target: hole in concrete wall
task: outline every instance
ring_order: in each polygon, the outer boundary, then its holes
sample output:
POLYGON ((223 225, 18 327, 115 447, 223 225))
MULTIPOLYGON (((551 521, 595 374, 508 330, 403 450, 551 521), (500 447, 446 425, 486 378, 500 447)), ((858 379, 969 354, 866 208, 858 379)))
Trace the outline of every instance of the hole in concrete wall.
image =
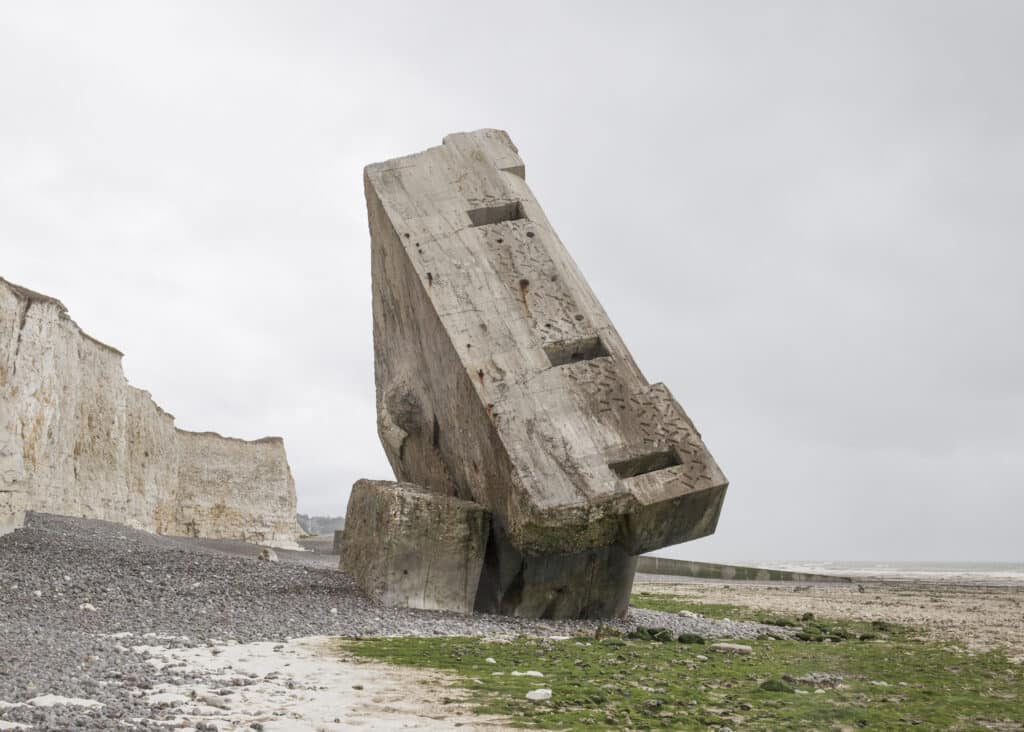
POLYGON ((521 202, 517 201, 509 203, 504 203, 493 206, 479 208, 467 211, 473 227, 499 223, 505 221, 512 221, 526 218, 521 202))
POLYGON ((676 466, 681 464, 678 456, 674 450, 664 450, 617 462, 610 463, 609 466, 619 478, 629 478, 676 466))
POLYGON ((547 345, 543 348, 552 366, 558 366, 601 357, 605 357, 610 355, 605 348, 599 337, 593 336, 577 340, 560 342, 547 345))

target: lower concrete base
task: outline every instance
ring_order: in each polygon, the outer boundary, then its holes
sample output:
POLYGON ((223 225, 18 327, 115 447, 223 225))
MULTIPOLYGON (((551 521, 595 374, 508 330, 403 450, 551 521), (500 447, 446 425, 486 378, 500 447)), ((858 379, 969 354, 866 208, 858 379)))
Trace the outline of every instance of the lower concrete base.
POLYGON ((575 554, 563 554, 532 557, 521 554, 507 539, 501 527, 493 523, 474 609, 483 612, 534 618, 559 619, 597 619, 621 617, 627 611, 637 560, 616 546, 575 554))
POLYGON ((358 584, 372 599, 385 605, 472 613, 490 526, 489 513, 475 503, 432 493, 415 484, 360 480, 353 487, 348 506, 341 550, 341 568, 349 572, 358 584))

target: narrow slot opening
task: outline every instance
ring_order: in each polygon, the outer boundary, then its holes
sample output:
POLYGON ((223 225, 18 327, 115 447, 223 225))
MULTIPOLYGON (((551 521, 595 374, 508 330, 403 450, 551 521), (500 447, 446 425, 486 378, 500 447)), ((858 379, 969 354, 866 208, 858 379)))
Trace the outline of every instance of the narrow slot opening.
POLYGON ((439 448, 439 433, 440 435, 439 424, 435 414, 433 418, 432 433, 432 445, 435 449, 439 448))
POLYGON ((576 340, 558 342, 544 346, 545 352, 552 366, 558 366, 603 357, 610 356, 598 336, 593 336, 576 340))
POLYGON ((609 467, 621 479, 633 477, 680 465, 680 459, 674 450, 664 450, 621 461, 610 463, 609 467))
POLYGON ((512 221, 526 218, 521 202, 515 201, 466 211, 474 227, 499 223, 505 221, 512 221))

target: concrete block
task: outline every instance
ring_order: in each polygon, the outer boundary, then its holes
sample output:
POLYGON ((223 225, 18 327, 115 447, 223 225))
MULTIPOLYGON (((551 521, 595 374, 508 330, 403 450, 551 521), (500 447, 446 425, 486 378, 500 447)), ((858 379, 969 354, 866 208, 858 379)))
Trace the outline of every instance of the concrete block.
POLYGON ((506 133, 496 129, 448 135, 438 148, 366 167, 364 177, 372 246, 374 338, 379 435, 398 480, 415 482, 438 494, 474 501, 492 513, 493 530, 478 607, 502 613, 549 616, 618 614, 619 600, 592 604, 587 583, 608 589, 614 598, 627 596, 635 564, 625 558, 713 533, 728 483, 687 414, 663 384, 648 383, 525 182, 526 166, 506 133))
POLYGON ((411 483, 359 480, 353 487, 347 510, 340 564, 372 599, 385 605, 472 613, 479 582, 490 525, 489 513, 475 503, 437 494, 411 483))

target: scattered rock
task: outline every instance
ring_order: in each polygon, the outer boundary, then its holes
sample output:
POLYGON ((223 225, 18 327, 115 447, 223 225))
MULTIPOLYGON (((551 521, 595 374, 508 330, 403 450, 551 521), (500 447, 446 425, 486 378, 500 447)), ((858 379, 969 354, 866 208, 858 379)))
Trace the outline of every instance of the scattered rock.
POLYGON ((94 612, 97 610, 95 606, 90 603, 86 602, 79 605, 78 608, 80 610, 94 612))
POLYGON ((540 689, 536 689, 531 691, 526 694, 526 699, 533 701, 546 701, 552 699, 552 689, 542 688, 540 689))
POLYGON ((268 547, 263 547, 260 552, 259 557, 260 561, 278 562, 279 560, 278 556, 274 550, 268 547))
POLYGON ((793 686, 779 679, 770 679, 761 683, 759 688, 766 692, 787 693, 794 693, 795 689, 793 686))

